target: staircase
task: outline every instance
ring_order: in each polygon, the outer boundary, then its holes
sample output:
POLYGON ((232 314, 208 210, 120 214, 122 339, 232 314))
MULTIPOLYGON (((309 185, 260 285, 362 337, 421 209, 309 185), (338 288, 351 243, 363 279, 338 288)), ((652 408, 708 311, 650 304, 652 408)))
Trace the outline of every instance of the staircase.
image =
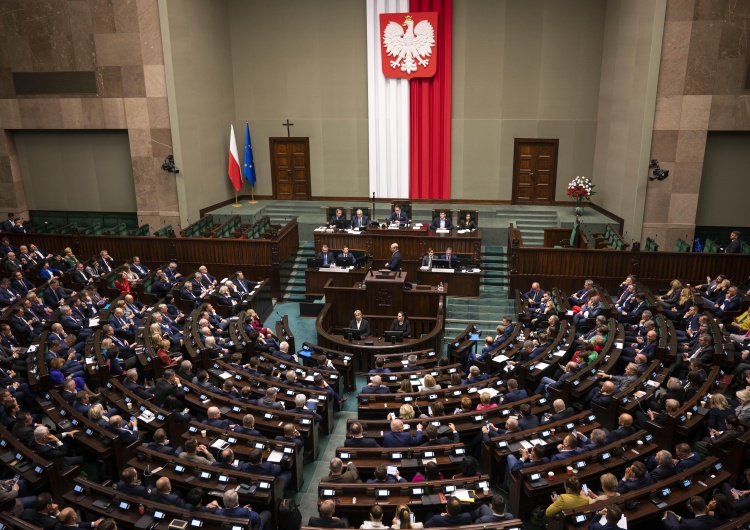
POLYGON ((502 220, 502 226, 507 226, 511 221, 521 231, 524 246, 542 246, 544 238, 544 228, 559 227, 560 223, 557 213, 554 211, 525 208, 512 207, 496 211, 498 218, 502 220))
POLYGON ((464 298, 448 298, 447 305, 445 335, 445 343, 449 342, 464 329, 470 322, 475 324, 484 331, 493 332, 503 315, 513 315, 515 308, 515 302, 508 299, 508 265, 505 247, 495 246, 482 246, 482 271, 480 279, 480 299, 464 298))
POLYGON ((307 266, 307 259, 315 257, 313 241, 300 241, 300 245, 295 256, 292 260, 287 260, 281 270, 282 298, 284 302, 302 302, 306 301, 306 297, 305 270, 307 266))

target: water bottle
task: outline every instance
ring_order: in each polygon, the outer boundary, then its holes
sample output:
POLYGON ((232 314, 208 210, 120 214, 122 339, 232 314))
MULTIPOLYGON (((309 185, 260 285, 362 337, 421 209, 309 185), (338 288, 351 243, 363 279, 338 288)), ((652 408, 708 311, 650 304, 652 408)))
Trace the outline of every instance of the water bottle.
POLYGON ((444 282, 440 282, 438 286, 438 291, 442 292, 444 290, 443 283, 444 282))

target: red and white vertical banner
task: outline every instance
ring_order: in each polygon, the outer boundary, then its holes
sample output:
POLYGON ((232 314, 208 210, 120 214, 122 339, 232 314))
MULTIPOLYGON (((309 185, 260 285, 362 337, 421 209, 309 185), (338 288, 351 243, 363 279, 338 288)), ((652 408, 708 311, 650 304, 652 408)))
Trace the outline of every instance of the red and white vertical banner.
POLYGON ((434 60, 435 72, 433 76, 414 79, 410 80, 410 198, 443 199, 450 199, 451 187, 451 151, 452 45, 452 0, 410 0, 410 13, 417 19, 427 12, 437 13, 439 23, 436 29, 434 60))
POLYGON ((240 190, 242 186, 242 181, 240 172, 239 159, 233 124, 230 124, 230 139, 228 163, 228 176, 236 191, 240 190))
POLYGON ((387 77, 383 74, 382 63, 383 33, 380 22, 380 13, 403 12, 408 11, 410 0, 366 0, 367 22, 368 98, 369 158, 369 172, 370 194, 374 193, 379 197, 404 198, 409 196, 409 128, 410 124, 409 91, 409 79, 387 77))
POLYGON ((370 161, 370 191, 382 197, 399 197, 439 199, 450 198, 451 128, 452 0, 366 0, 367 10, 368 56, 368 102, 370 161))

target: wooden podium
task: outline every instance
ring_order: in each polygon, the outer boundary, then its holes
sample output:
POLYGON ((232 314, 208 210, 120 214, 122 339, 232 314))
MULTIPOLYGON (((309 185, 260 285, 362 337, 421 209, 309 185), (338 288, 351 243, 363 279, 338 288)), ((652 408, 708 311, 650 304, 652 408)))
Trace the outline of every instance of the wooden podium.
POLYGON ((442 345, 444 322, 444 304, 448 289, 446 284, 441 292, 434 286, 414 286, 408 291, 404 290, 407 278, 407 273, 380 273, 373 271, 361 282, 357 282, 351 287, 334 286, 332 280, 328 281, 324 288, 326 303, 316 321, 319 345, 360 354, 355 356, 355 365, 358 370, 366 371, 372 364, 375 353, 393 353, 432 348, 439 350, 442 345), (359 308, 370 323, 371 336, 367 338, 373 345, 365 345, 363 341, 348 342, 340 334, 341 329, 346 328, 354 317, 353 312, 359 308), (410 321, 412 338, 395 345, 386 344, 383 340, 378 340, 390 326, 399 311, 405 311, 410 321))

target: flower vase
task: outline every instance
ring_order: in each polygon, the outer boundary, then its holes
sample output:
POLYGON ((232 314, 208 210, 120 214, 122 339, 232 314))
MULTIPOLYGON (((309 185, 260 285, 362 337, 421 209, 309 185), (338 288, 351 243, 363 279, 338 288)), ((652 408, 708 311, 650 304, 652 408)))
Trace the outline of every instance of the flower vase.
POLYGON ((583 198, 581 197, 577 197, 576 199, 576 203, 577 205, 574 210, 576 216, 580 217, 583 213, 583 198))

